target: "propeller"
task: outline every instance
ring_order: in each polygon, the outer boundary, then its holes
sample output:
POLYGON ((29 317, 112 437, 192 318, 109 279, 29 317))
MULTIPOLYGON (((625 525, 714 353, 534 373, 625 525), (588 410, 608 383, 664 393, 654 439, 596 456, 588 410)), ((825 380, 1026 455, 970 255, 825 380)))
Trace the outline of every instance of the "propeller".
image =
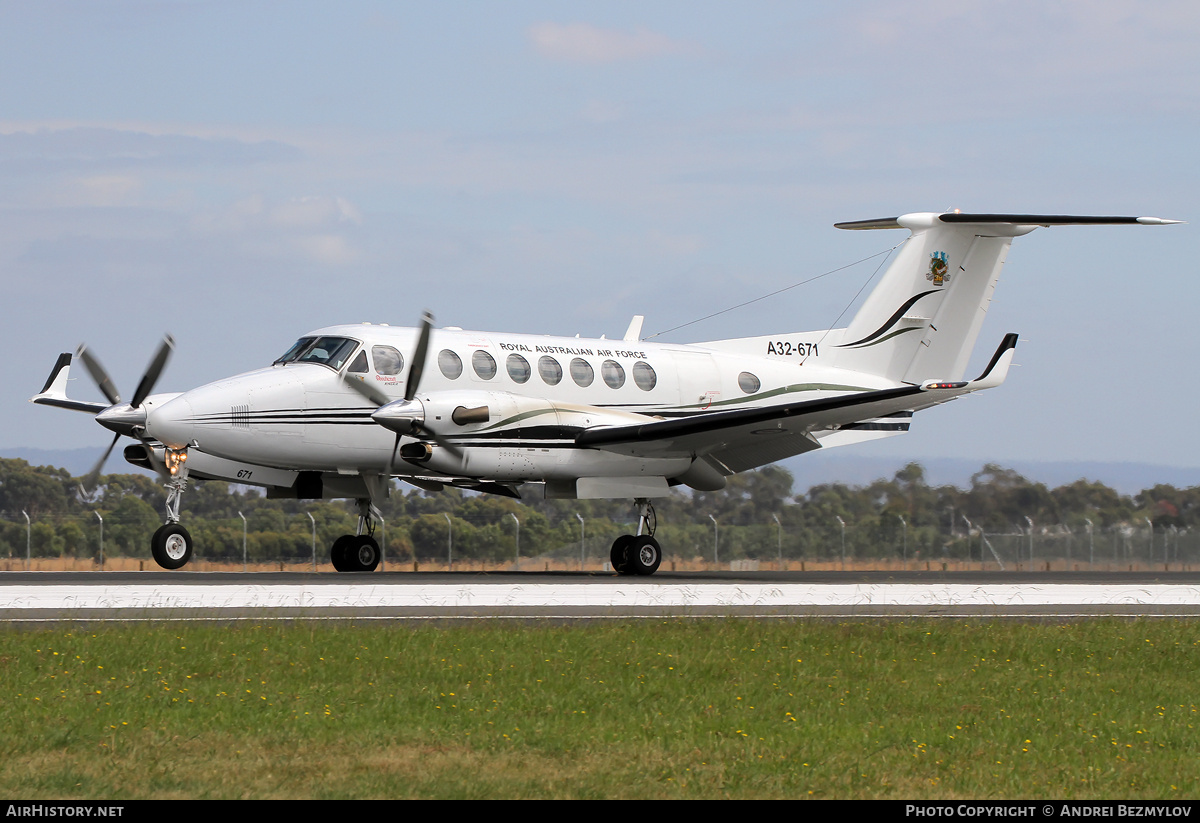
POLYGON ((114 437, 100 459, 83 479, 81 486, 87 494, 95 488, 103 467, 121 436, 126 435, 137 438, 147 447, 148 454, 152 454, 148 441, 143 435, 147 415, 142 407, 145 400, 150 394, 162 373, 174 349, 175 342, 171 334, 165 334, 138 385, 129 404, 123 404, 114 382, 99 361, 84 344, 80 345, 76 353, 101 392, 111 405, 97 415, 97 422, 115 432, 114 437))
POLYGON ((424 409, 419 401, 413 402, 417 392, 427 359, 433 321, 432 313, 425 311, 422 317, 417 342, 414 348, 402 400, 394 401, 378 387, 343 372, 343 382, 379 408, 372 417, 377 423, 397 433, 389 460, 387 472, 391 476, 394 462, 402 437, 407 435, 430 439, 455 457, 462 458, 462 451, 426 426, 424 422, 424 409))

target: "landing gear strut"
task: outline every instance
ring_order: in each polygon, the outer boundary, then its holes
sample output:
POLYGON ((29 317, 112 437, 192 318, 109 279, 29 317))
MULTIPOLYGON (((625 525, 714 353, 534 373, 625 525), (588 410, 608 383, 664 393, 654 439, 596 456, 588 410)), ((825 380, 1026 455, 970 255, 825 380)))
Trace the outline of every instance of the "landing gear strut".
POLYGON ((615 540, 611 547, 610 558, 613 569, 623 575, 651 575, 659 568, 662 558, 661 546, 653 537, 656 526, 656 516, 652 505, 647 498, 634 500, 639 509, 638 531, 636 535, 622 535, 615 540))
POLYGON ((357 533, 352 535, 344 535, 336 539, 331 549, 331 560, 336 572, 372 572, 379 566, 382 555, 379 545, 373 536, 376 517, 380 514, 369 499, 357 499, 359 514, 357 533))
POLYGON ((165 453, 166 467, 171 477, 165 485, 168 491, 166 506, 167 523, 156 530, 151 541, 151 551, 156 562, 164 569, 175 570, 181 568, 190 561, 193 550, 193 542, 189 532, 180 523, 179 508, 182 496, 187 486, 186 449, 178 451, 167 449, 165 453))

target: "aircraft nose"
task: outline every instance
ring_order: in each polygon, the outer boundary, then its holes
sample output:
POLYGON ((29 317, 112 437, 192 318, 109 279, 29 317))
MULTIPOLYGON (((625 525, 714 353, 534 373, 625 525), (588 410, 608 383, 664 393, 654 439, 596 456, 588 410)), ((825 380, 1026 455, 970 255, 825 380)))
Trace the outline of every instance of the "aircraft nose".
POLYGON ((194 412, 186 395, 171 400, 149 413, 145 422, 147 434, 169 447, 177 449, 185 447, 194 439, 194 412))

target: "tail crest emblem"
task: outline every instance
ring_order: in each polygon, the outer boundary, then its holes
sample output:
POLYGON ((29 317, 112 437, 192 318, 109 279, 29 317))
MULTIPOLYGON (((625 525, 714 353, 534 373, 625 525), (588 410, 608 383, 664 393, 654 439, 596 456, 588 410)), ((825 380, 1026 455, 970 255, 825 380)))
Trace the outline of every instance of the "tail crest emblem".
POLYGON ((946 253, 942 251, 937 251, 931 254, 930 266, 925 278, 931 281, 937 286, 942 286, 950 280, 946 253))

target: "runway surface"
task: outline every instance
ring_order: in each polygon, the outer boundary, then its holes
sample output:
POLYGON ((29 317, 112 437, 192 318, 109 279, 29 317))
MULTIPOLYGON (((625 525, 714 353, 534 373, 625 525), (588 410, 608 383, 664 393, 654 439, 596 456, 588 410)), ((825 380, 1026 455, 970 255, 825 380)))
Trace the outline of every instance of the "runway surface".
POLYGON ((596 573, 422 573, 400 572, 361 574, 158 572, 12 572, 0 574, 0 619, 10 623, 85 621, 346 619, 360 620, 609 619, 741 616, 771 618, 905 618, 910 617, 1051 619, 1100 617, 1200 617, 1200 573, 1034 573, 826 572, 662 573, 646 578, 596 573))

